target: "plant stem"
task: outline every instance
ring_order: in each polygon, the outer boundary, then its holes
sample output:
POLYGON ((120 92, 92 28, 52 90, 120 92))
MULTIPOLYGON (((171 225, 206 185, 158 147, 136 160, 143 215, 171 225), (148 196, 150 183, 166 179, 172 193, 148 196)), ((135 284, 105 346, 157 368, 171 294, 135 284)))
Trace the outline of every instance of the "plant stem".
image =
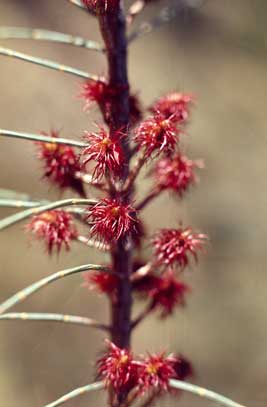
POLYGON ((99 44, 97 42, 85 39, 77 36, 73 36, 69 34, 53 31, 36 28, 20 27, 0 26, 0 39, 27 39, 41 41, 50 41, 63 44, 68 44, 73 46, 80 47, 99 52, 104 52, 104 48, 99 44))
MULTIPOLYGON (((123 8, 121 1, 120 4, 116 9, 106 13, 99 13, 98 18, 102 35, 105 45, 108 64, 108 76, 109 84, 116 93, 116 97, 113 102, 111 108, 109 127, 111 132, 116 131, 127 132, 127 128, 129 123, 129 88, 127 66, 127 53, 126 20, 123 8)), ((132 250, 131 243, 125 241, 125 239, 119 239, 116 244, 112 247, 111 254, 113 271, 121 276, 116 293, 111 300, 111 339, 116 345, 122 348, 127 348, 130 346, 131 324, 132 293, 130 277, 132 272, 132 250)), ((130 150, 128 137, 122 137, 121 141, 121 145, 124 152, 125 160, 124 172, 121 178, 122 184, 128 176, 129 172, 130 150)), ((130 202, 132 193, 132 188, 125 194, 116 189, 110 192, 112 197, 119 199, 126 204, 130 202)), ((119 394, 116 401, 111 393, 111 405, 120 405, 125 399, 128 394, 119 394)))
POLYGON ((19 313, 9 313, 0 315, 0 320, 18 320, 25 321, 54 322, 68 324, 74 324, 94 328, 101 330, 108 331, 110 327, 106 325, 87 317, 76 316, 63 314, 45 313, 31 313, 21 312, 19 313))

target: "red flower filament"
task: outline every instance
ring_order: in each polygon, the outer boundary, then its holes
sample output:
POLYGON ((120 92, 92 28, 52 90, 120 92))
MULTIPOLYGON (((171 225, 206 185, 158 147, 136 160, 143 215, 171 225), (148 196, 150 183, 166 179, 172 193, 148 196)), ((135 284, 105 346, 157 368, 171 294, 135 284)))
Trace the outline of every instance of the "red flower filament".
POLYGON ((143 148, 145 153, 145 157, 147 158, 151 157, 153 153, 158 154, 163 151, 168 153, 172 152, 175 148, 179 139, 179 130, 177 130, 176 126, 171 117, 166 119, 160 114, 156 114, 156 115, 142 122, 136 131, 134 139, 139 149, 143 148))
POLYGON ((29 224, 26 225, 26 230, 32 232, 38 239, 43 240, 46 244, 49 254, 52 254, 54 247, 56 247, 58 253, 61 249, 62 245, 64 245, 66 250, 70 250, 70 242, 77 238, 77 231, 75 225, 74 225, 72 216, 64 211, 60 210, 52 210, 54 211, 45 212, 39 215, 33 216, 29 224))
POLYGON ((138 222, 135 217, 136 213, 135 209, 129 205, 125 205, 114 199, 104 198, 95 205, 88 208, 88 220, 92 222, 91 231, 91 235, 96 237, 103 241, 110 243, 116 241, 122 237, 130 235, 134 236, 137 232, 138 222))
POLYGON ((157 186, 161 189, 168 189, 173 191, 181 197, 188 189, 191 185, 196 184, 197 178, 194 172, 194 168, 203 168, 203 163, 200 161, 193 161, 189 159, 185 156, 177 153, 172 157, 167 157, 160 160, 156 165, 154 170, 154 174, 157 186))
POLYGON ((133 362, 133 358, 131 352, 125 349, 121 349, 111 342, 107 340, 107 343, 109 348, 109 352, 104 355, 97 363, 98 367, 98 372, 105 382, 107 386, 111 385, 116 392, 129 391, 137 384, 137 370, 136 366, 133 362))
POLYGON ((190 113, 190 108, 194 99, 191 95, 184 93, 174 92, 166 95, 162 97, 157 101, 154 104, 150 109, 153 113, 161 112, 162 116, 167 119, 171 116, 176 123, 181 123, 187 121, 190 113))
POLYGON ((96 179, 101 179, 105 175, 107 171, 112 173, 114 176, 118 176, 122 171, 124 163, 124 157, 123 152, 118 140, 119 134, 113 136, 102 127, 100 127, 98 133, 92 133, 86 132, 85 136, 85 140, 89 142, 89 146, 84 148, 82 152, 82 159, 83 157, 82 165, 84 166, 88 163, 92 161, 96 163, 93 173, 93 177, 96 179))
MULTIPOLYGON (((80 166, 78 158, 74 151, 71 147, 59 144, 53 143, 48 143, 36 142, 39 149, 38 158, 44 162, 44 175, 52 182, 62 188, 71 188, 77 191, 80 195, 84 196, 83 188, 82 184, 80 180, 76 179, 75 174, 80 171, 80 166)), ((53 130, 52 129, 50 136, 57 138, 59 133, 53 130)), ((48 134, 44 132, 42 134, 47 136, 48 134)))
POLYGON ((168 266, 177 265, 182 268, 188 265, 189 261, 189 255, 192 255, 197 262, 198 252, 203 249, 204 241, 207 240, 207 235, 200 233, 194 233, 190 227, 183 229, 182 228, 176 229, 163 229, 158 232, 152 240, 152 244, 154 248, 154 253, 157 265, 168 266))
POLYGON ((178 306, 185 306, 185 296, 190 290, 189 286, 175 278, 174 274, 172 270, 169 270, 161 276, 157 278, 157 284, 155 279, 154 287, 148 291, 148 295, 152 301, 152 306, 156 309, 161 310, 161 317, 163 318, 173 313, 174 309, 178 306))
POLYGON ((141 394, 148 390, 152 388, 167 391, 169 390, 169 380, 177 375, 176 374, 173 366, 176 360, 173 356, 164 357, 164 353, 162 353, 158 355, 149 355, 144 361, 140 363, 141 368, 139 374, 139 380, 140 390, 141 394))
POLYGON ((87 287, 91 290, 96 290, 100 292, 100 293, 104 293, 110 295, 115 291, 118 285, 118 277, 115 275, 109 273, 97 272, 91 273, 93 272, 89 272, 84 274, 84 281, 85 281, 83 285, 87 287))

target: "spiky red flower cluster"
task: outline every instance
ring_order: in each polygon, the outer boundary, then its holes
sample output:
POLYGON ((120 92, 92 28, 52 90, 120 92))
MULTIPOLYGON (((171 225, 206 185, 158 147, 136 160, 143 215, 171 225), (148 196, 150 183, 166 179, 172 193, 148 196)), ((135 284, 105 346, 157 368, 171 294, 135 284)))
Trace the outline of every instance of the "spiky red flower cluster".
MULTIPOLYGON (((116 98, 120 89, 114 88, 109 84, 103 81, 88 80, 82 84, 82 88, 80 96, 85 100, 85 109, 90 108, 93 103, 96 103, 99 107, 103 115, 106 122, 110 124, 111 116, 111 111, 112 105, 116 100, 116 98)), ((130 122, 132 126, 142 119, 142 112, 139 99, 136 95, 130 95, 129 100, 130 118, 130 122)))
POLYGON ((104 198, 95 205, 88 208, 88 215, 87 219, 92 223, 91 230, 91 235, 96 237, 100 240, 109 243, 115 242, 122 237, 130 235, 132 236, 138 233, 138 222, 136 218, 136 210, 132 206, 123 204, 119 200, 115 199, 104 198))
POLYGON ((169 390, 169 379, 177 377, 174 368, 174 364, 177 362, 175 357, 171 355, 165 357, 164 353, 160 353, 162 354, 148 355, 140 364, 139 379, 140 391, 142 395, 148 390, 152 388, 167 391, 169 390))
POLYGON ((172 355, 165 356, 164 353, 149 355, 145 357, 142 356, 134 360, 132 353, 125 349, 121 349, 109 341, 106 341, 108 346, 108 351, 97 363, 99 375, 102 377, 106 385, 112 387, 116 393, 123 391, 127 393, 135 388, 141 396, 150 389, 165 391, 169 391, 169 380, 173 378, 184 380, 191 372, 188 361, 180 356, 176 357, 172 355), (188 363, 188 368, 186 372, 186 368, 182 371, 182 366, 183 360, 188 363))
POLYGON ((88 147, 84 148, 81 155, 83 160, 82 163, 83 166, 92 161, 96 163, 94 167, 93 176, 96 179, 101 179, 107 172, 114 176, 118 176, 122 171, 124 164, 124 158, 123 151, 119 142, 119 137, 122 135, 118 133, 112 135, 102 127, 100 125, 98 133, 92 132, 94 133, 86 132, 84 139, 89 143, 88 147))
POLYGON ((152 157, 153 154, 158 154, 164 151, 164 152, 169 153, 173 152, 179 140, 179 133, 180 133, 171 117, 166 119, 164 116, 158 113, 153 116, 142 122, 136 131, 135 135, 134 140, 137 145, 139 149, 144 149, 145 157, 148 158, 152 157))
POLYGON ((105 382, 107 386, 111 385, 115 392, 128 392, 137 385, 137 368, 133 361, 133 357, 131 352, 126 349, 121 349, 111 342, 107 340, 106 341, 109 351, 99 360, 97 364, 98 368, 98 372, 105 382))
POLYGON ((173 92, 166 95, 160 98, 154 103, 150 109, 154 113, 160 112, 166 119, 172 116, 173 120, 180 123, 187 121, 189 116, 190 108, 194 99, 191 95, 184 93, 177 92, 173 92))
POLYGON ((90 272, 89 273, 85 273, 83 276, 85 281, 84 286, 94 290, 97 289, 100 293, 104 293, 110 295, 115 291, 118 285, 118 278, 116 275, 108 273, 94 272, 95 273, 90 272))
MULTIPOLYGON (((75 174, 80 171, 80 166, 78 157, 75 153, 72 147, 54 143, 47 143, 37 142, 38 150, 38 158, 43 161, 44 165, 44 176, 48 178, 52 182, 57 185, 61 188, 71 188, 83 196, 84 194, 83 186, 80 180, 75 177, 75 174)), ((56 138, 58 138, 59 134, 56 130, 52 130, 50 134, 43 132, 41 133, 44 135, 56 138)))
POLYGON ((196 261, 198 252, 203 249, 204 241, 207 240, 207 236, 205 234, 193 232, 191 228, 187 227, 188 228, 168 229, 162 229, 156 234, 152 240, 152 244, 154 249, 154 253, 155 259, 156 264, 163 266, 172 266, 176 265, 182 268, 188 265, 189 261, 189 256, 192 255, 196 261))
POLYGON ((152 289, 148 291, 148 295, 152 301, 152 306, 156 309, 161 309, 161 317, 163 318, 173 313, 176 306, 181 306, 185 305, 185 295, 190 291, 189 286, 184 283, 176 278, 172 270, 167 270, 164 274, 157 278, 157 284, 156 279, 152 289))
POLYGON ((26 230, 31 232, 39 239, 44 240, 48 251, 51 255, 55 246, 58 253, 61 249, 63 245, 67 251, 69 249, 71 240, 77 239, 77 230, 73 222, 72 216, 68 213, 62 210, 53 210, 46 212, 42 213, 39 215, 33 216, 29 224, 26 225, 26 230))
POLYGON ((168 189, 172 190, 176 193, 181 197, 182 197, 189 187, 195 183, 197 179, 194 172, 195 168, 202 168, 204 164, 200 161, 194 161, 189 159, 184 155, 177 153, 173 156, 164 158, 158 161, 154 169, 153 174, 155 178, 156 184, 160 189, 168 189))
POLYGON ((149 298, 151 302, 151 309, 160 310, 160 314, 161 318, 171 315, 176 307, 185 305, 185 298, 186 294, 190 291, 190 287, 186 284, 176 278, 174 274, 173 270, 169 269, 160 276, 150 273, 140 278, 133 283, 133 288, 135 292, 145 299, 149 298))

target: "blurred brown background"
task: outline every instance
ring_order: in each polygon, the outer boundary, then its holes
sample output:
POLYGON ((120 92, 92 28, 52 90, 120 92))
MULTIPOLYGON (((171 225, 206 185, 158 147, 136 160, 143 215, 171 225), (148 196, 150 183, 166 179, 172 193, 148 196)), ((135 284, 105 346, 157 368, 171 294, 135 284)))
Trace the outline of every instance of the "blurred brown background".
MULTIPOLYGON (((216 0, 188 1, 189 7, 172 23, 134 43, 130 50, 130 76, 132 87, 139 91, 145 106, 168 90, 179 89, 196 94, 198 101, 188 132, 187 151, 191 156, 204 158, 206 163, 199 186, 182 202, 175 202, 165 195, 145 211, 145 220, 151 231, 163 225, 172 225, 181 219, 208 233, 211 239, 208 255, 202 258, 199 266, 188 272, 186 279, 194 288, 187 307, 164 323, 155 318, 147 320, 134 334, 133 343, 135 351, 157 351, 164 348, 183 353, 192 360, 196 371, 195 382, 229 396, 251 407, 265 407, 267 402, 266 294, 267 290, 266 251, 267 212, 266 157, 267 144, 266 129, 267 62, 266 51, 267 31, 266 26, 267 0, 216 0)), ((93 381, 95 357, 102 348, 102 334, 82 327, 75 328, 59 324, 20 322, 1 322, 0 343, 0 405, 4 407, 40 407, 76 387, 93 381)), ((78 80, 65 74, 51 71, 22 62, 0 57, 0 128, 34 132, 54 126, 62 129, 62 136, 77 138, 99 117, 97 113, 83 114, 78 98, 78 80)), ((45 254, 42 246, 35 243, 30 247, 21 224, 0 234, 1 300, 42 277, 68 266, 100 261, 99 255, 92 250, 73 245, 72 253, 49 259, 45 254)), ((65 0, 0 0, 0 25, 42 27, 100 40, 96 22, 65 0)), ((31 142, 0 139, 0 186, 31 194, 35 198, 58 198, 58 193, 41 181, 40 165, 35 158, 35 149, 31 142)), ((48 287, 13 310, 79 314, 107 321, 107 307, 105 300, 81 288, 81 276, 76 275, 48 287)), ((0 41, 4 46, 52 59, 96 73, 105 73, 105 62, 103 56, 73 47, 28 41, 0 41)), ((207 407, 215 404, 184 394, 180 400, 169 399, 158 402, 159 406, 207 407)), ((101 394, 82 397, 67 405, 78 407, 106 404, 101 394)), ((155 14, 159 4, 145 12, 144 16, 155 14)), ((1 210, 1 218, 12 211, 1 210)), ((147 186, 143 182, 141 194, 147 186)))

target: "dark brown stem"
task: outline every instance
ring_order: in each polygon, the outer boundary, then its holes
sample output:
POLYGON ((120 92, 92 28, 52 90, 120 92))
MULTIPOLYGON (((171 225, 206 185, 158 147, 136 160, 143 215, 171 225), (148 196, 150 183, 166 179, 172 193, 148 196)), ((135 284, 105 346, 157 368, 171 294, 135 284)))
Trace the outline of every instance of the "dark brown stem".
MULTIPOLYGON (((129 89, 127 69, 127 47, 125 14, 120 3, 117 9, 104 13, 100 13, 98 17, 103 38, 105 43, 108 62, 109 84, 111 88, 116 94, 111 107, 109 126, 111 131, 118 131, 126 132, 129 124, 129 89)), ((132 247, 131 242, 126 242, 125 239, 119 239, 117 243, 112 247, 111 253, 113 270, 122 276, 115 294, 112 299, 111 304, 111 314, 112 340, 118 347, 127 348, 130 346, 131 323, 132 291, 130 278, 132 271, 132 247)), ((129 172, 129 164, 130 158, 129 141, 126 136, 121 139, 121 145, 123 149, 126 163, 121 181, 123 183, 128 176, 129 172)), ((118 188, 111 192, 111 196, 119 199, 126 204, 131 200, 132 191, 130 189, 127 194, 122 194, 118 188)), ((116 402, 119 406, 125 399, 127 394, 120 394, 116 402)), ((113 399, 113 406, 115 402, 113 399)))

